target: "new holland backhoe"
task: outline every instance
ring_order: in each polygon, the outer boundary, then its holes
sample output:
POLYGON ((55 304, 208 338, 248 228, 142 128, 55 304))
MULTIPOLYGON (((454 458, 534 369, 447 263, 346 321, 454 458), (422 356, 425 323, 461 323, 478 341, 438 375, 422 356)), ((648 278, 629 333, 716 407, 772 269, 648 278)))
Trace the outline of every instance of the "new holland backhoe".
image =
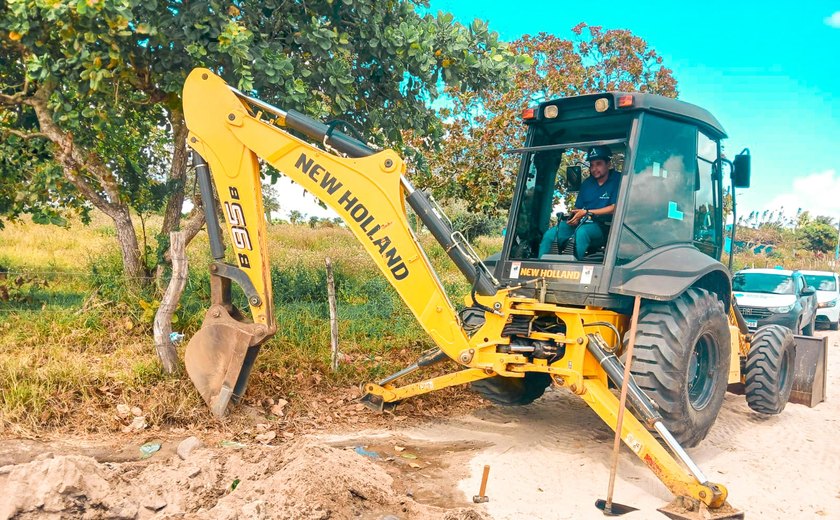
POLYGON ((188 344, 184 360, 190 377, 214 414, 221 417, 242 396, 260 346, 275 332, 260 176, 260 159, 275 167, 338 213, 438 347, 409 367, 381 381, 365 385, 364 403, 382 411, 411 396, 466 383, 492 401, 510 405, 531 403, 553 383, 582 398, 610 428, 616 429, 620 402, 611 389, 622 387, 625 349, 631 321, 638 321, 632 376, 626 381, 631 411, 620 428, 621 439, 687 507, 708 515, 723 512, 728 492, 723 485, 709 481, 683 450, 703 440, 719 412, 728 383, 745 383, 749 405, 764 413, 779 413, 790 395, 794 349, 792 336, 777 326, 761 330, 751 337, 732 300, 730 274, 720 260, 723 247, 723 166, 728 163, 734 187, 749 185, 749 156, 740 154, 732 164, 721 155, 722 126, 709 112, 687 103, 650 94, 608 92, 547 101, 523 114, 528 136, 522 148, 509 151, 522 157, 503 248, 488 264, 482 262, 427 195, 408 182, 405 162, 392 150, 380 150, 344 132, 292 110, 282 110, 237 91, 208 69, 196 69, 188 76, 183 95, 188 136, 206 213, 211 252, 211 304, 204 323, 188 344), (609 146, 621 185, 611 220, 603 221, 606 243, 577 257, 567 241, 539 254, 541 238, 557 221, 558 202, 579 189, 582 153, 592 146, 609 146), (407 203, 474 287, 465 307, 457 313, 408 223, 407 203), (456 361, 459 371, 401 386, 397 381, 420 368, 448 359, 456 361), (247 295, 251 320, 231 304, 231 281, 247 295), (227 228, 234 264, 226 263, 215 198, 227 228), (631 312, 638 296, 641 302, 637 315, 631 312))

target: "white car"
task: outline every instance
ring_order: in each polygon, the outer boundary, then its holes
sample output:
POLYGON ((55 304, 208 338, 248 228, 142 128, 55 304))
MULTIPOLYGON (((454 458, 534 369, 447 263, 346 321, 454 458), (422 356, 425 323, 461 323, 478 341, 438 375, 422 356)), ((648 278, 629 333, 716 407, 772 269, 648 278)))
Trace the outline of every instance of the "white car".
POLYGON ((837 273, 825 271, 808 271, 804 270, 800 271, 804 276, 809 286, 814 287, 817 291, 818 305, 817 318, 817 323, 826 325, 832 330, 838 330, 840 327, 840 277, 837 273))

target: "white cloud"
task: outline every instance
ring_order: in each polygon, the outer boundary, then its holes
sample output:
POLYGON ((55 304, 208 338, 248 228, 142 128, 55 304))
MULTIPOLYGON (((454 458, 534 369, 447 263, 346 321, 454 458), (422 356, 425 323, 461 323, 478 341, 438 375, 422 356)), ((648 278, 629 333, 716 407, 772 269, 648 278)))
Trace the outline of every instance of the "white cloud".
POLYGON ((830 16, 824 19, 824 22, 831 27, 836 28, 840 28, 840 11, 837 11, 830 16))
MULTIPOLYGON (((811 216, 823 215, 836 219, 840 216, 840 176, 834 168, 793 179, 792 184, 782 195, 777 196, 765 204, 756 204, 761 210, 778 211, 783 208, 785 214, 790 217, 794 216, 799 208, 809 212, 811 216)), ((749 214, 743 211, 739 211, 739 214, 749 214)))

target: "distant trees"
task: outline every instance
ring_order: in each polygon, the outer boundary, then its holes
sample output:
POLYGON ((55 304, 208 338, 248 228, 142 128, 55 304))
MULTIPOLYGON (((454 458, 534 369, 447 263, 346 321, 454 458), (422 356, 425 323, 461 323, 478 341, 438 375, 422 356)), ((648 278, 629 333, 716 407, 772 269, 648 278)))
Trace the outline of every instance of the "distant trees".
POLYGON ((677 96, 677 82, 656 51, 643 39, 626 30, 606 30, 601 27, 581 24, 573 28, 574 39, 565 39, 549 34, 525 35, 510 44, 513 51, 532 60, 530 67, 516 77, 512 86, 500 84, 478 91, 469 91, 453 86, 446 88, 452 104, 440 111, 445 120, 446 139, 440 144, 416 135, 411 142, 418 150, 425 151, 426 158, 419 158, 415 176, 417 185, 432 188, 439 197, 469 200, 474 210, 493 215, 508 208, 511 201, 518 157, 503 153, 524 143, 525 126, 521 122, 522 110, 541 101, 558 97, 610 90, 650 92, 672 97, 677 96))
POLYGON ((788 216, 782 208, 775 210, 753 211, 749 214, 738 219, 739 230, 738 235, 741 239, 755 245, 772 245, 795 253, 798 249, 818 253, 833 253, 837 245, 838 237, 837 225, 833 218, 826 216, 821 216, 812 217, 809 211, 799 208, 794 216, 788 216))

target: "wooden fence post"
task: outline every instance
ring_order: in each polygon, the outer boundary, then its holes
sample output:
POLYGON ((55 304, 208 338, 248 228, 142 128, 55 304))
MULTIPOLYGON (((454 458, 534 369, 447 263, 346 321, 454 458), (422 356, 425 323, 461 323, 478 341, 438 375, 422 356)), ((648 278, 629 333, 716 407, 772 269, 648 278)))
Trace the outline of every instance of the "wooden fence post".
POLYGON ((336 371, 338 367, 339 350, 338 349, 338 329, 337 318, 336 299, 333 272, 330 258, 326 257, 325 261, 326 265, 328 297, 330 317, 331 343, 331 367, 332 371, 336 371))
POLYGON ((188 268, 188 264, 185 252, 186 241, 183 232, 171 232, 170 237, 170 242, 172 265, 172 276, 156 314, 153 327, 155 346, 159 357, 167 374, 174 374, 178 369, 179 363, 176 349, 170 338, 172 330, 172 318, 186 284, 188 268))

